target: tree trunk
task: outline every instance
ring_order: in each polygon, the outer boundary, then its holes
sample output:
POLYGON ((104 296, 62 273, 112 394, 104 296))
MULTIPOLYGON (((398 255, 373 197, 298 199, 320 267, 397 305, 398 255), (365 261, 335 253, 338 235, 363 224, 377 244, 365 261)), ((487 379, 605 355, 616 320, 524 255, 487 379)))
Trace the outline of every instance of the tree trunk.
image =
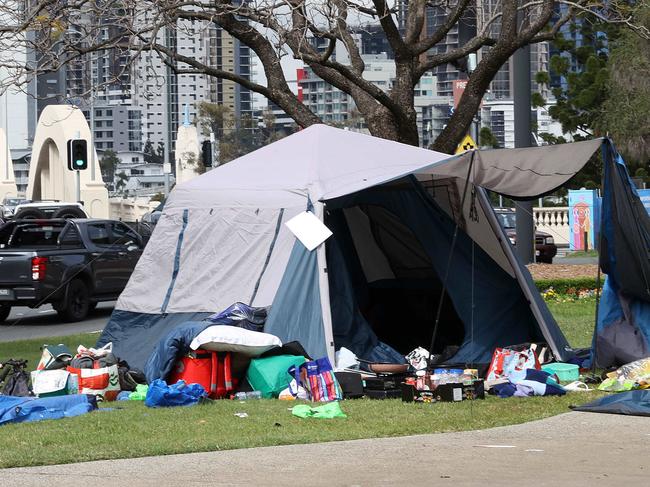
POLYGON ((495 75, 516 49, 509 46, 498 46, 491 49, 488 55, 484 58, 470 77, 457 108, 446 126, 430 148, 436 151, 452 155, 463 138, 468 132, 474 116, 480 108, 482 99, 495 75))

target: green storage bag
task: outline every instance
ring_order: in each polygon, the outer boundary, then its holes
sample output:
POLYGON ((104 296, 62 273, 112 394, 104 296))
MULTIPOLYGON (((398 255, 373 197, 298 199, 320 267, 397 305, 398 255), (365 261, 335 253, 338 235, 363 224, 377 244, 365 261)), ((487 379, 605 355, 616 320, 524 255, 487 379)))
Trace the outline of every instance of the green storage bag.
POLYGON ((252 388, 261 392, 263 398, 277 397, 282 390, 286 389, 293 378, 287 371, 292 365, 297 367, 306 361, 305 357, 289 355, 280 355, 271 357, 254 359, 251 362, 247 372, 246 378, 252 388))

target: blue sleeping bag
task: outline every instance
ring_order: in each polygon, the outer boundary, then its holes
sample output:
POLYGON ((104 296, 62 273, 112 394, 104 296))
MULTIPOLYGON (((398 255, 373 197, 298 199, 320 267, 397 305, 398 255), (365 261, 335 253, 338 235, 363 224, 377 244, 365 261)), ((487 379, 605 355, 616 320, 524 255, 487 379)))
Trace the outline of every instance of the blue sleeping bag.
POLYGON ((172 369, 176 360, 189 352, 191 343, 194 338, 207 328, 216 324, 209 321, 188 321, 171 330, 164 338, 160 340, 149 357, 145 365, 144 371, 148 383, 152 383, 155 379, 161 379, 166 380, 172 369))
POLYGON ((160 340, 149 357, 144 368, 145 374, 148 384, 157 379, 166 380, 172 369, 176 360, 189 352, 189 347, 193 339, 208 327, 216 325, 224 325, 240 327, 249 330, 261 332, 267 316, 268 308, 256 308, 237 302, 224 310, 208 317, 203 321, 187 321, 172 329, 165 337, 160 340))
POLYGON ((9 396, 0 395, 0 425, 8 423, 31 422, 52 419, 57 419, 82 415, 98 408, 95 396, 81 394, 42 398, 9 396))

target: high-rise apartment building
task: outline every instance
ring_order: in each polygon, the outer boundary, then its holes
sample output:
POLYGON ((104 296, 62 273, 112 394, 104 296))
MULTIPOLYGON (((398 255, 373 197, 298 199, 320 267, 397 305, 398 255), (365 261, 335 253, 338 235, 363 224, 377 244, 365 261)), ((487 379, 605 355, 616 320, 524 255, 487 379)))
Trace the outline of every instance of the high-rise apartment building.
MULTIPOLYGON (((109 50, 93 52, 63 67, 56 72, 38 76, 38 115, 49 104, 75 104, 85 112, 89 122, 91 109, 94 113, 94 134, 97 150, 142 151, 145 140, 150 140, 154 147, 169 140, 169 151, 173 153, 173 145, 179 125, 182 121, 185 104, 189 107, 190 118, 194 120, 201 100, 227 106, 234 118, 252 114, 251 92, 232 81, 219 79, 201 74, 176 74, 154 51, 143 51, 134 61, 130 52, 113 48, 109 50)), ((184 20, 163 30, 156 41, 185 56, 196 59, 208 66, 235 73, 246 78, 251 76, 250 49, 213 24, 184 20)), ((66 34, 73 41, 81 36, 82 23, 96 22, 100 26, 99 41, 120 36, 119 22, 114 19, 93 19, 88 16, 77 20, 77 25, 68 26, 66 34)), ((40 59, 46 59, 52 53, 40 53, 40 59)), ((123 13, 117 11, 116 18, 123 13)))
MULTIPOLYGON (((199 102, 205 101, 225 106, 233 117, 252 116, 252 108, 251 92, 235 82, 200 74, 175 74, 154 52, 143 54, 136 64, 136 80, 137 78, 136 102, 143 112, 143 128, 144 138, 152 141, 154 146, 161 142, 165 142, 166 137, 173 144, 179 125, 182 121, 185 105, 189 110, 190 120, 197 118, 199 102)), ((166 44, 179 54, 196 59, 207 66, 237 74, 248 79, 251 75, 251 62, 250 49, 231 36, 224 30, 213 25, 207 25, 196 22, 182 21, 173 32, 168 29, 165 40, 166 44)))

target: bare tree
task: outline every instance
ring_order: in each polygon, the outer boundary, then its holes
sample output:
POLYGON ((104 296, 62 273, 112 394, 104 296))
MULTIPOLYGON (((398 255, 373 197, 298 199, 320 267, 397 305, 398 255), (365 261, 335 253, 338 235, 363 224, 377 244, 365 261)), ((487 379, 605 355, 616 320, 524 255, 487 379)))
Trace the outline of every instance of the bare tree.
POLYGON ((562 25, 581 15, 593 15, 607 21, 626 25, 648 38, 648 28, 634 24, 635 3, 626 1, 564 0, 244 0, 49 0, 0 0, 0 42, 14 46, 0 55, 0 64, 14 74, 10 81, 20 83, 40 72, 54 71, 66 63, 84 62, 89 52, 112 49, 129 59, 123 64, 126 71, 144 53, 154 53, 177 73, 201 74, 233 81, 266 97, 280 107, 302 127, 322 122, 291 90, 281 67, 282 56, 292 56, 303 61, 318 77, 350 95, 372 135, 418 145, 417 117, 414 102, 414 91, 421 77, 438 66, 448 64, 463 67, 469 54, 479 53, 479 63, 470 76, 462 98, 450 121, 433 145, 436 150, 451 153, 467 131, 491 80, 515 51, 523 46, 553 39, 562 25), (266 79, 264 84, 213 65, 201 58, 183 55, 164 41, 169 32, 220 28, 252 49, 261 62, 266 79), (396 75, 391 87, 386 91, 364 78, 365 63, 355 35, 361 25, 379 24, 393 52, 396 75), (457 48, 442 51, 437 49, 456 25, 469 19, 474 23, 475 35, 457 48), (10 53, 20 48, 39 53, 38 63, 17 63, 10 53), (443 21, 435 26, 427 25, 427 10, 432 8, 443 21), (333 55, 339 46, 347 52, 344 60, 333 55))

